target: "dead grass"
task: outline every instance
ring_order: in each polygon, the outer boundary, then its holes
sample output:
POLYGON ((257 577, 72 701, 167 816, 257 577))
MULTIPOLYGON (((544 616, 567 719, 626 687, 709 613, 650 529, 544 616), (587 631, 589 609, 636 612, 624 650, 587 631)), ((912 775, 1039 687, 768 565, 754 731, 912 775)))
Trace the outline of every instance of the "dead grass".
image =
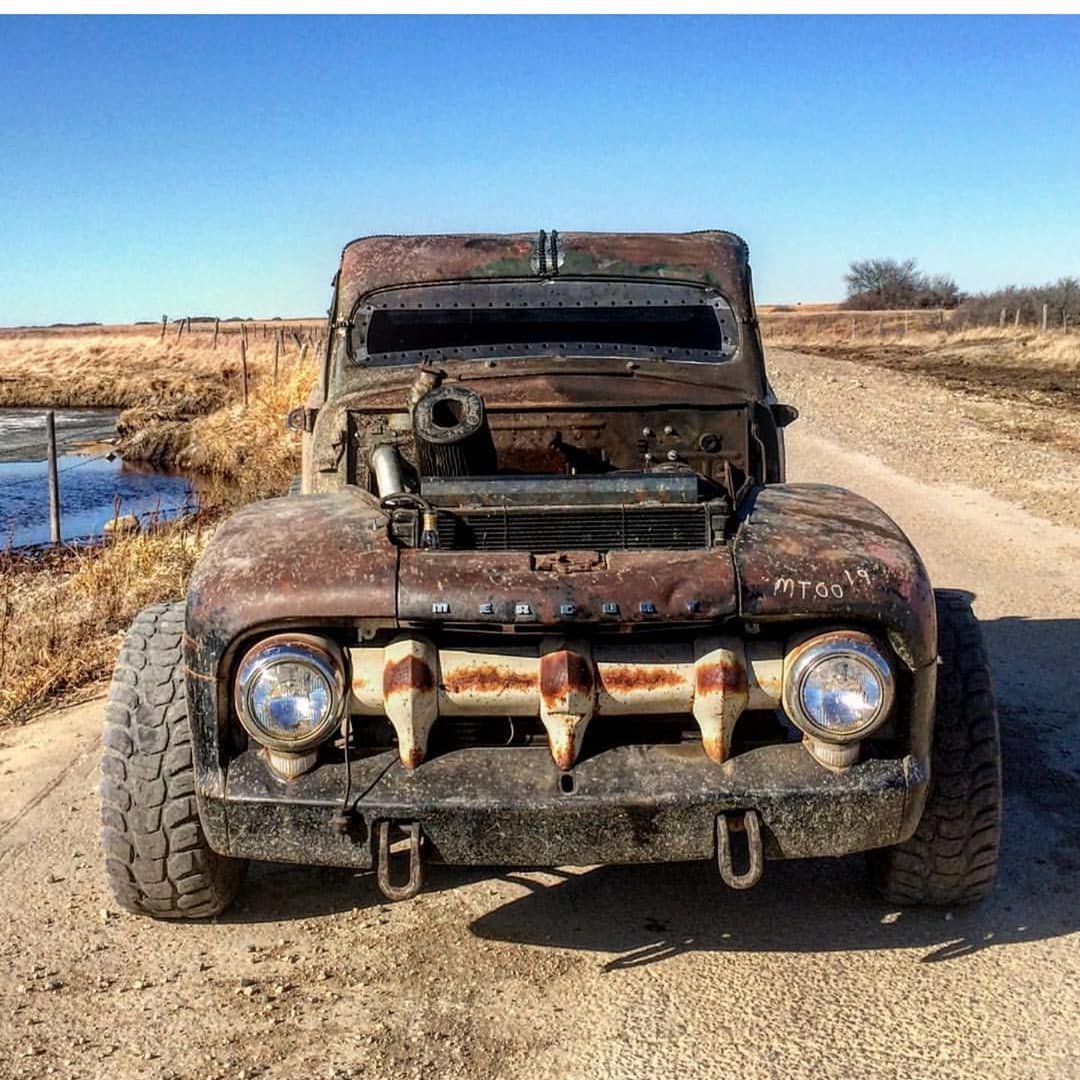
POLYGON ((872 312, 776 313, 762 316, 761 327, 766 344, 808 351, 822 350, 833 356, 871 358, 901 351, 911 354, 960 358, 966 363, 992 367, 1071 371, 1080 370, 1080 335, 1058 331, 1039 332, 1029 327, 968 327, 956 322, 953 313, 917 311, 909 312, 872 312))
POLYGON ((286 414, 307 399, 315 378, 314 365, 306 364, 282 373, 277 382, 265 382, 252 397, 247 408, 240 404, 233 404, 193 421, 188 427, 187 442, 175 460, 181 468, 217 477, 238 487, 245 496, 251 498, 284 492, 293 476, 299 471, 300 436, 285 429, 286 414))
POLYGON ((1007 423, 999 428, 1030 441, 1046 444, 1075 454, 1080 446, 1080 335, 1055 330, 1044 333, 1021 327, 967 327, 935 312, 909 312, 896 312, 777 314, 761 319, 766 345, 928 377, 977 409, 1005 403, 1007 423))
POLYGON ((20 723, 40 711, 54 699, 109 675, 122 633, 135 614, 148 603, 182 598, 188 577, 209 532, 213 516, 203 515, 198 519, 168 524, 147 532, 118 537, 106 547, 83 552, 71 551, 35 563, 0 555, 0 724, 20 723))
MULTIPOLYGON (((53 330, 0 331, 0 406, 85 407, 133 408, 164 418, 185 418, 205 414, 239 397, 241 388, 240 328, 231 326, 220 334, 217 349, 213 344, 212 327, 177 337, 171 329, 162 340, 159 329, 140 327, 93 328, 53 330)), ((266 337, 258 327, 249 328, 247 355, 251 383, 265 382, 273 372, 275 341, 269 325, 266 337)), ((291 334, 286 335, 278 366, 284 370, 299 360, 301 348, 291 334)), ((317 331, 304 326, 301 337, 305 341, 317 331)), ((312 353, 309 344, 304 359, 312 353)))
POLYGON ((0 338, 0 405, 71 407, 128 407, 159 408, 195 416, 222 405, 229 397, 230 384, 236 381, 240 357, 207 349, 202 341, 188 340, 160 342, 146 335, 73 335, 9 337, 0 338))

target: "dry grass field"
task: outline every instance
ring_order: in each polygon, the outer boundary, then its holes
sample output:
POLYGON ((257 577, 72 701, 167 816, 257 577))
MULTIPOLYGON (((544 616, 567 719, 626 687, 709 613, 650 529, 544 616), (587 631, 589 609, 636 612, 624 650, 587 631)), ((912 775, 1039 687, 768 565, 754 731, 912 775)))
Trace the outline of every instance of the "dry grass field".
MULTIPOLYGON (((241 371, 241 324, 222 324, 215 343, 214 324, 195 324, 189 329, 171 325, 162 337, 160 325, 142 325, 0 329, 0 406, 99 407, 131 407, 167 409, 177 415, 198 415, 220 406, 239 394, 241 371)), ((301 319, 287 324, 246 323, 247 358, 253 381, 271 374, 276 346, 282 370, 299 360, 301 351, 310 358, 324 323, 301 319)))

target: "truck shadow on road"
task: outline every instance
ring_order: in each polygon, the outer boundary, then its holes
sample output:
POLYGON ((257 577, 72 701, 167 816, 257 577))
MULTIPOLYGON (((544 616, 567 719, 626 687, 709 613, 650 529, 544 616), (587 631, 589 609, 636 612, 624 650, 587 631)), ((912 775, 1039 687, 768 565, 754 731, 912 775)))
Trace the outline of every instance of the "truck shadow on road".
POLYGON ((530 875, 510 875, 528 891, 520 898, 473 921, 472 932, 483 938, 553 947, 590 949, 615 955, 605 968, 612 971, 648 964, 692 951, 819 951, 905 948, 923 950, 922 963, 956 960, 992 946, 1051 938, 1080 930, 1077 884, 1080 867, 1080 700, 1080 620, 1030 620, 1007 617, 982 624, 994 671, 1002 728, 1005 795, 1004 839, 999 880, 991 897, 971 909, 899 909, 885 904, 867 886, 863 857, 768 863, 761 884, 745 894, 726 890, 713 867, 702 865, 612 867, 562 874, 541 884, 530 875))
MULTIPOLYGON (((726 889, 713 866, 699 863, 550 871, 527 873, 428 866, 424 895, 453 891, 483 881, 513 883, 522 895, 474 919, 470 930, 480 938, 540 947, 590 950, 612 955, 605 970, 614 971, 649 964, 694 951, 743 951, 812 952, 842 950, 915 949, 926 963, 956 960, 993 946, 1057 937, 1080 929, 1077 882, 1080 866, 1080 733, 1076 657, 1080 655, 1080 620, 1033 621, 1008 618, 983 623, 994 666, 1002 727, 1006 800, 1004 844, 998 885, 989 900, 971 909, 901 909, 883 904, 866 883, 862 857, 767 863, 762 883, 744 894, 726 889)), ((384 904, 370 875, 344 870, 256 865, 235 913, 224 918, 245 922, 288 920, 384 904)))

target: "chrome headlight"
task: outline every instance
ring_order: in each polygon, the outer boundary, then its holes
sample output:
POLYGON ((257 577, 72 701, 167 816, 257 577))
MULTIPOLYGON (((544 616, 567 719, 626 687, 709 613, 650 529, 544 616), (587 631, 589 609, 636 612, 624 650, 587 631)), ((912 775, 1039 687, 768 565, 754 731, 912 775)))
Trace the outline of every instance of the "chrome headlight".
POLYGON ((793 648, 785 659, 783 703, 788 716, 807 734, 826 741, 843 743, 863 737, 887 717, 894 697, 894 674, 883 649, 871 636, 855 631, 834 631, 805 640, 793 648))
POLYGON ((289 753, 303 753, 327 739, 339 725, 345 706, 345 664, 341 651, 333 642, 309 635, 283 634, 262 640, 246 654, 237 672, 234 688, 234 702, 237 714, 246 731, 259 743, 273 750, 289 753))

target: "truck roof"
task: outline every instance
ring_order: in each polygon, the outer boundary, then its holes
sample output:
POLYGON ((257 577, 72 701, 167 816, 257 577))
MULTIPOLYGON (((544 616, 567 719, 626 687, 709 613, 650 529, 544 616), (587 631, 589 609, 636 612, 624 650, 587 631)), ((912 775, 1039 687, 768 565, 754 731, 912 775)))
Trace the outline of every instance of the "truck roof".
POLYGON ((349 312, 360 298, 373 290, 389 286, 484 277, 606 276, 688 281, 714 286, 730 300, 741 317, 747 290, 748 250, 746 243, 733 233, 716 229, 684 233, 648 233, 552 232, 495 234, 381 235, 356 239, 344 247, 338 284, 338 311, 349 312))

